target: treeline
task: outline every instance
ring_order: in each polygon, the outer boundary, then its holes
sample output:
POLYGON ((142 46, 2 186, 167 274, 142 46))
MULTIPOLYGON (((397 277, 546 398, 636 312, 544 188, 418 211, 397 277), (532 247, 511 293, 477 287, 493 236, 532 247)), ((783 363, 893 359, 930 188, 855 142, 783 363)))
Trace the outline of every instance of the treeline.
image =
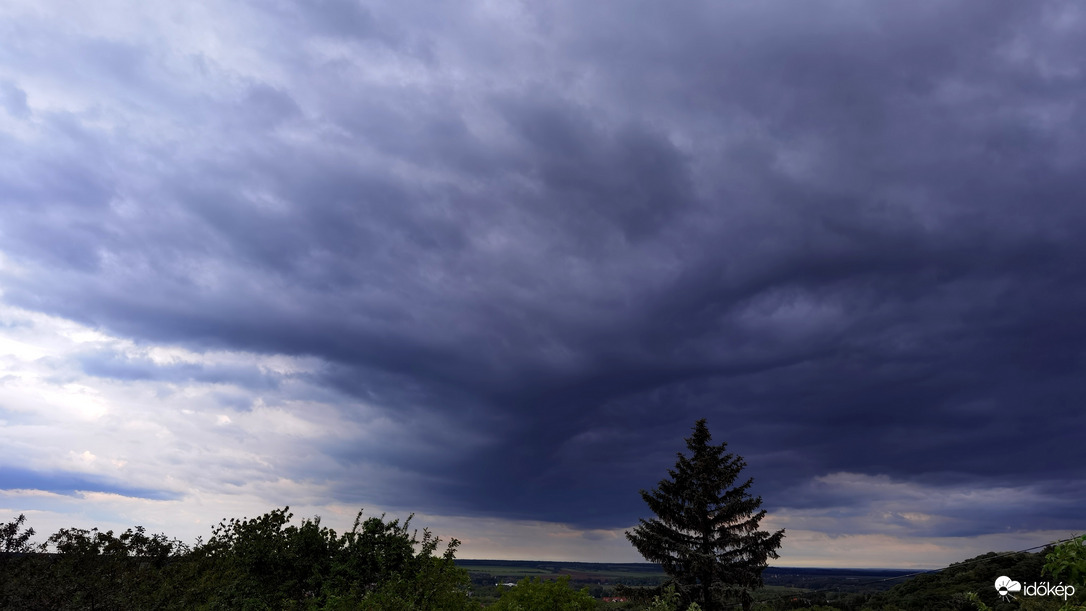
MULTIPOLYGON (((605 604, 570 584, 568 576, 556 580, 522 579, 516 587, 500 589, 494 596, 474 596, 467 571, 454 563, 459 541, 452 539, 439 551, 441 540, 424 528, 421 538, 410 527, 411 517, 403 523, 380 516, 364 519, 360 511, 350 531, 340 534, 320 524, 320 518, 304 519, 296 526, 287 507, 250 519, 229 519, 218 523, 209 539, 191 545, 138 527, 121 532, 63 528, 38 545, 30 542, 35 533, 22 515, 0 527, 0 608, 27 611, 165 610, 450 611, 487 609, 491 611, 528 611, 537 610, 592 611, 605 604)), ((678 611, 674 605, 651 604, 647 607, 657 611, 678 611)))
MULTIPOLYGON (((34 531, 26 526, 24 515, 0 526, 0 608, 27 610, 185 609, 296 610, 453 611, 486 608, 493 611, 628 609, 660 611, 688 611, 699 607, 681 602, 673 587, 626 588, 629 602, 604 602, 592 597, 588 588, 574 589, 567 575, 554 580, 522 579, 516 587, 473 593, 467 570, 456 565, 454 555, 460 542, 451 538, 441 550, 441 540, 424 529, 421 534, 410 529, 411 517, 404 522, 359 514, 350 530, 342 534, 321 525, 318 517, 293 525, 288 507, 250 519, 220 521, 209 539, 191 545, 137 528, 121 532, 63 528, 38 545, 31 542, 34 531)), ((752 606, 757 611, 790 609, 912 611, 940 610, 1083 609, 1076 604, 1086 598, 1086 536, 1034 553, 984 554, 933 573, 916 576, 884 592, 762 591, 752 606), (1073 584, 1078 590, 1068 602, 1052 596, 1002 599, 993 587, 995 578, 1005 575, 1024 584, 1049 581, 1073 584)))
MULTIPOLYGON (((1026 597, 1019 593, 1003 600, 993 585, 999 576, 1008 576, 1022 584, 1059 581, 1059 571, 1055 556, 1056 548, 1050 547, 1036 553, 1021 552, 999 554, 991 552, 951 565, 941 571, 917 576, 872 597, 863 608, 908 611, 988 609, 992 611, 1009 611, 1013 609, 1056 610, 1063 608, 1079 608, 1073 603, 1083 600, 1082 587, 1068 606, 1061 597, 1026 597)), ((1075 546, 1081 546, 1081 542, 1073 541, 1061 549, 1071 549, 1075 546)))
MULTIPOLYGON (((884 591, 867 593, 818 590, 761 601, 754 609, 810 609, 818 611, 1007 611, 1023 609, 1033 611, 1070 611, 1086 609, 1080 605, 1086 592, 1086 537, 1079 537, 1054 547, 1050 546, 1037 553, 988 553, 953 564, 940 571, 916 575, 884 591), (1065 600, 1057 596, 1027 596, 1020 592, 1004 598, 995 590, 995 580, 1001 576, 1008 576, 1023 585, 1044 582, 1073 584, 1077 589, 1074 596, 1065 600)), ((860 581, 855 587, 862 590, 866 585, 860 581)), ((871 583, 868 587, 882 585, 871 583)))
POLYGON ((309 610, 382 609, 395 610, 440 610, 479 609, 479 604, 471 600, 467 573, 454 565, 454 554, 459 542, 452 538, 439 554, 440 540, 424 529, 421 538, 409 528, 410 521, 385 520, 383 516, 364 519, 360 511, 351 530, 340 535, 314 518, 293 526, 288 507, 251 519, 231 519, 216 525, 209 540, 191 546, 163 535, 149 535, 140 527, 122 532, 63 528, 38 546, 29 543, 34 530, 26 528, 23 515, 0 527, 0 607, 7 609, 44 610, 154 609, 309 610))

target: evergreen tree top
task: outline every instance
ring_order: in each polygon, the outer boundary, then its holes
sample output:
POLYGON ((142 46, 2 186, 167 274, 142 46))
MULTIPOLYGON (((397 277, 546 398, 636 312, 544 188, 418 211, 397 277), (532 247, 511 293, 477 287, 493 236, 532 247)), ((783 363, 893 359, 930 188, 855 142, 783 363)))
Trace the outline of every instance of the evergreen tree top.
POLYGON ((784 530, 771 534, 757 529, 766 512, 760 509, 762 499, 748 494, 754 479, 750 478, 738 486, 734 485, 746 463, 741 457, 727 452, 727 443, 713 444, 705 418, 695 423, 692 435, 685 440, 690 456, 679 451, 676 464, 652 491, 641 490, 642 497, 656 517, 651 519, 641 519, 638 526, 625 535, 648 561, 658 563, 669 574, 684 600, 698 603, 704 609, 717 609, 727 600, 738 600, 748 607, 752 599, 749 591, 762 586, 761 574, 770 558, 776 558, 784 535, 784 530))

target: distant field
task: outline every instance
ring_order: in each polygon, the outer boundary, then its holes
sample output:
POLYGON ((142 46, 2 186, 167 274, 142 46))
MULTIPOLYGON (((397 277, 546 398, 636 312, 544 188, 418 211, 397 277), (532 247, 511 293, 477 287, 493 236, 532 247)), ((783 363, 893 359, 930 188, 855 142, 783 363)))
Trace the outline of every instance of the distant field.
POLYGON ((551 575, 562 574, 562 573, 549 569, 529 567, 511 567, 500 565, 488 565, 465 566, 457 560, 457 564, 468 570, 471 573, 487 573, 495 575, 524 577, 528 576, 551 575))
POLYGON ((620 583, 635 585, 649 585, 661 582, 667 577, 657 565, 645 563, 620 564, 534 561, 458 560, 457 565, 465 569, 472 575, 490 575, 496 579, 514 581, 527 577, 556 577, 567 575, 575 582, 620 583))
MULTIPOLYGON (((557 577, 567 575, 576 583, 622 584, 633 585, 656 585, 667 579, 658 565, 647 563, 592 563, 536 561, 459 560, 455 562, 478 580, 492 578, 496 581, 517 581, 526 577, 557 577)), ((768 567, 763 574, 766 587, 760 591, 759 598, 783 596, 787 594, 826 589, 841 592, 872 592, 885 590, 899 582, 898 578, 913 573, 906 570, 835 569, 814 568, 768 567)))
POLYGON ((799 595, 810 591, 810 589, 805 588, 768 585, 754 592, 754 600, 761 601, 786 597, 790 595, 799 595))

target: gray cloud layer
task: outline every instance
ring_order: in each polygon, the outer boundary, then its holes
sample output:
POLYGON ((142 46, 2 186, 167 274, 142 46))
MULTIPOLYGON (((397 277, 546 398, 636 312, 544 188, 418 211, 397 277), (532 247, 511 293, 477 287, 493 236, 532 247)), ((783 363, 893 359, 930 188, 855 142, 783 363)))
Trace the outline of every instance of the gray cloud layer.
MULTIPOLYGON (((1084 24, 1080 8, 1069 2, 827 3, 583 3, 443 9, 405 3, 392 10, 330 1, 272 11, 240 3, 219 15, 141 16, 151 26, 73 28, 26 14, 0 32, 10 43, 0 57, 0 149, 0 244, 11 266, 0 270, 6 302, 96 325, 138 341, 318 357, 328 365, 313 380, 342 394, 345 415, 362 399, 420 434, 403 452, 331 442, 325 452, 344 465, 378 459, 416 476, 380 503, 414 502, 424 511, 564 521, 597 528, 627 525, 644 511, 635 491, 660 479, 694 418, 707 416, 715 434, 745 456, 770 509, 866 505, 853 488, 829 497, 810 486, 811 477, 840 472, 875 474, 936 489, 1044 487, 1036 503, 947 526, 944 534, 1071 526, 1084 499, 1080 479, 1086 284, 1083 79, 1078 63, 1084 24)), ((151 370, 109 354, 87 354, 86 373, 123 379, 224 377, 250 388, 272 383, 252 371, 151 370)), ((365 482, 346 478, 333 486, 341 499, 371 498, 365 482)))

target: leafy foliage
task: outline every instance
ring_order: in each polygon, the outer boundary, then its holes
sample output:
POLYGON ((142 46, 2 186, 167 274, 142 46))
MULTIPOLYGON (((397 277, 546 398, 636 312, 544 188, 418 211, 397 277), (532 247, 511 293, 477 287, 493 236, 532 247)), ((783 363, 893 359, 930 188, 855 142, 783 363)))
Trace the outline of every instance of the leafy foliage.
MULTIPOLYGON (((674 584, 670 584, 658 595, 654 597, 648 608, 648 611, 681 611, 681 604, 680 597, 675 588, 674 584)), ((700 606, 695 602, 690 604, 685 611, 701 611, 700 606)))
POLYGON ((990 552, 952 565, 941 571, 919 575, 871 598, 865 608, 876 609, 897 609, 903 611, 926 611, 934 609, 980 609, 987 607, 995 611, 1023 608, 1025 602, 1037 608, 1058 608, 1059 604, 1049 605, 1047 601, 1001 601, 993 585, 995 579, 1001 575, 1008 575, 1023 583, 1042 581, 1043 554, 1022 553, 1004 554, 990 552), (967 593, 975 593, 975 597, 970 597, 967 593))
POLYGON ((1086 535, 1081 535, 1054 547, 1051 552, 1046 555, 1043 571, 1055 579, 1062 579, 1074 584, 1086 584, 1086 535))
POLYGON ((726 444, 712 445, 706 422, 703 418, 695 424, 693 435, 685 441, 691 457, 678 452, 678 461, 653 491, 641 491, 642 497, 657 517, 649 520, 643 519, 627 537, 647 560, 658 563, 672 578, 684 602, 696 602, 705 610, 719 609, 728 600, 740 600, 746 609, 753 603, 751 591, 763 585, 761 574, 770 558, 776 558, 784 535, 783 529, 773 534, 757 529, 766 512, 758 510, 763 499, 749 495, 752 479, 732 487, 746 464, 742 458, 726 452, 726 444))
POLYGON ((597 601, 588 593, 587 588, 575 591, 569 584, 569 576, 564 576, 556 580, 527 577, 518 582, 517 585, 504 592, 498 602, 489 608, 495 611, 534 611, 538 610, 569 611, 590 611, 597 608, 597 601))
POLYGON ((6 554, 17 553, 28 553, 33 549, 28 540, 36 533, 33 528, 22 529, 26 519, 25 514, 20 514, 15 520, 0 526, 0 553, 6 554))
MULTIPOLYGON (((1081 535, 1054 547, 1045 557, 1045 564, 1042 570, 1054 579, 1064 581, 1086 590, 1086 535, 1081 535)), ((1076 604, 1069 601, 1060 610, 1065 611, 1086 609, 1086 606, 1076 604)))
POLYGON ((435 555, 441 540, 425 529, 421 540, 409 528, 410 518, 403 523, 373 517, 363 520, 360 512, 351 531, 341 535, 320 525, 320 518, 303 520, 300 525, 292 525, 288 507, 250 519, 226 519, 213 529, 211 539, 192 548, 162 535, 148 535, 141 526, 116 536, 112 531, 62 529, 37 548, 31 548, 22 516, 0 530, 5 546, 20 552, 4 554, 0 561, 0 607, 26 609, 227 609, 234 610, 295 609, 440 610, 477 609, 468 596, 468 574, 453 564, 458 542, 451 539, 442 555, 435 555))
POLYGON ((4 558, 3 580, 0 584, 0 600, 5 608, 34 609, 73 609, 162 608, 158 598, 165 593, 166 567, 189 548, 175 540, 169 540, 163 535, 148 535, 141 526, 116 535, 111 531, 88 530, 75 528, 62 529, 48 538, 46 543, 32 549, 24 539, 22 549, 31 552, 4 558))

